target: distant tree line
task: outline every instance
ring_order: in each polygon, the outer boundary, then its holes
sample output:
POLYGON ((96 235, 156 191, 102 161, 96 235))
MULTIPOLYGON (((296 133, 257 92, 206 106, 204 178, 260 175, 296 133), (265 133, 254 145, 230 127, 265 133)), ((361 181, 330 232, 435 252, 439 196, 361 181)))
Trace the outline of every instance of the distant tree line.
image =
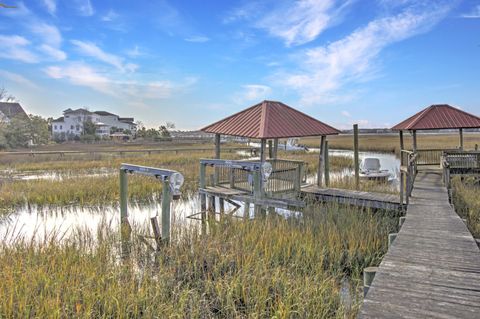
POLYGON ((175 129, 175 124, 168 121, 165 125, 161 125, 158 129, 152 128, 146 129, 141 122, 137 122, 137 135, 136 133, 137 138, 152 139, 150 140, 166 139, 171 138, 170 130, 175 129))

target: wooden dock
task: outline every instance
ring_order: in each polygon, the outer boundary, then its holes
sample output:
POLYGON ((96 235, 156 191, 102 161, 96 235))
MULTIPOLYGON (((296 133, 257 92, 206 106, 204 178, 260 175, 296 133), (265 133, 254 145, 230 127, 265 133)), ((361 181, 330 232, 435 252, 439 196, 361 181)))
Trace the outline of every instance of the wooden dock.
POLYGON ((309 185, 302 187, 302 196, 307 197, 311 197, 320 202, 333 202, 367 208, 383 209, 390 210, 400 210, 401 206, 399 196, 397 195, 383 193, 365 192, 344 189, 328 188, 322 188, 312 185, 309 185))
POLYGON ((474 239, 461 219, 449 204, 447 190, 443 185, 440 171, 419 171, 416 180, 405 221, 395 240, 382 261, 364 301, 358 318, 480 318, 480 251, 474 239))

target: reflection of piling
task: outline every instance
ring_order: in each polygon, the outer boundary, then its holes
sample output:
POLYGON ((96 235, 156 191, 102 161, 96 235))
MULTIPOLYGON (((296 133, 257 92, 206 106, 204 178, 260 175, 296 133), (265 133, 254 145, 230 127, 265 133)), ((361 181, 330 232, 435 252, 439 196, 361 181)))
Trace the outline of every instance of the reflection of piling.
POLYGON ((364 296, 366 296, 371 285, 374 279, 375 275, 378 270, 378 267, 368 267, 366 268, 365 268, 363 273, 364 289, 364 296))

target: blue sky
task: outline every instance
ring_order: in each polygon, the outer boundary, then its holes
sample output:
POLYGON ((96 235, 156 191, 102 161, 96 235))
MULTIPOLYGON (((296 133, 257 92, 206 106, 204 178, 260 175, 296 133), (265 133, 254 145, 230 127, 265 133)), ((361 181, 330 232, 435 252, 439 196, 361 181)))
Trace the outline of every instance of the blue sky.
POLYGON ((18 99, 29 113, 58 117, 65 108, 87 107, 91 110, 105 110, 125 116, 133 116, 148 126, 157 126, 167 121, 174 122, 179 129, 196 129, 265 99, 280 100, 338 128, 345 128, 356 122, 362 127, 389 127, 431 103, 448 103, 480 115, 480 1, 383 0, 251 1, 199 1, 49 0, 25 1, 1 0, 4 4, 16 5, 16 9, 0 9, 0 84, 18 99))

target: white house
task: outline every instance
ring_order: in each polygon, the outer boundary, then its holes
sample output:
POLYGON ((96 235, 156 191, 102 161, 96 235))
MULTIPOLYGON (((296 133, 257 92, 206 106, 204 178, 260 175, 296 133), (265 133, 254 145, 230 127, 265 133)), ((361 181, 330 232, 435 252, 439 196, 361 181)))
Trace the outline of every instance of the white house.
POLYGON ((55 136, 63 136, 67 139, 84 134, 84 124, 91 121, 96 127, 95 135, 105 137, 109 137, 113 128, 117 131, 130 132, 131 136, 136 134, 136 125, 134 122, 134 118, 122 118, 115 114, 104 111, 98 111, 94 112, 81 108, 75 110, 69 109, 63 111, 63 116, 52 121, 52 134, 55 136))

